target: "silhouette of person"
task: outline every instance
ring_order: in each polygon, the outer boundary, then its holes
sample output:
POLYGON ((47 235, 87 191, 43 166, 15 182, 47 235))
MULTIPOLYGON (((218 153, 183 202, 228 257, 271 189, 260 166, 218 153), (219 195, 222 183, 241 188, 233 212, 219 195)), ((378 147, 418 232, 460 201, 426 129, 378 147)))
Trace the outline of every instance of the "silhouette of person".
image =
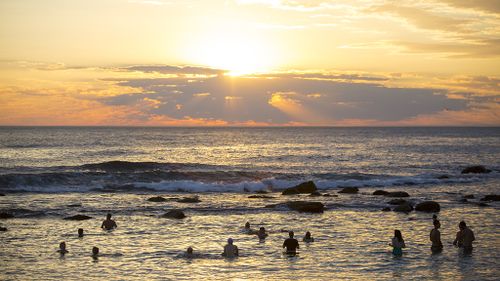
POLYGON ((78 237, 83 237, 84 236, 84 232, 83 228, 79 228, 78 231, 78 237))
POLYGON ((442 251, 443 247, 440 236, 441 236, 439 229, 441 225, 439 220, 435 219, 433 222, 434 228, 431 230, 430 235, 430 240, 432 243, 431 249, 432 253, 439 253, 442 251))
POLYGON ((260 240, 264 240, 268 235, 266 232, 265 228, 264 227, 260 227, 259 231, 258 231, 257 235, 260 240))
POLYGON ((102 222, 101 228, 104 228, 106 230, 111 230, 117 227, 117 225, 115 221, 111 219, 112 215, 109 213, 108 213, 106 218, 107 219, 102 222))
POLYGON ((395 230, 394 232, 394 236, 392 239, 392 243, 389 245, 393 247, 393 252, 392 250, 393 255, 398 256, 402 256, 403 252, 402 253, 402 248, 406 248, 405 243, 402 237, 401 231, 399 230, 395 230))
POLYGON ((308 230, 305 234, 304 238, 303 236, 303 241, 306 242, 314 242, 314 238, 312 237, 310 232, 308 230))
POLYGON ((296 255, 296 250, 300 248, 299 245, 298 240, 294 238, 294 233, 293 231, 289 231, 289 238, 286 239, 283 244, 283 248, 287 247, 286 248, 286 254, 291 255, 296 255))
POLYGON ((66 244, 65 242, 61 242, 59 245, 59 250, 56 252, 59 252, 62 256, 66 254, 67 253, 69 252, 66 249, 66 244))
POLYGON ((235 245, 233 245, 233 240, 234 239, 230 238, 226 241, 228 242, 227 245, 224 246, 224 253, 223 251, 222 255, 228 258, 233 258, 239 256, 239 251, 237 246, 235 245))
POLYGON ((468 228, 465 222, 462 220, 459 224, 459 230, 456 235, 456 239, 454 240, 453 245, 460 247, 458 248, 463 248, 464 254, 471 254, 473 249, 472 243, 475 239, 475 237, 473 231, 468 228))

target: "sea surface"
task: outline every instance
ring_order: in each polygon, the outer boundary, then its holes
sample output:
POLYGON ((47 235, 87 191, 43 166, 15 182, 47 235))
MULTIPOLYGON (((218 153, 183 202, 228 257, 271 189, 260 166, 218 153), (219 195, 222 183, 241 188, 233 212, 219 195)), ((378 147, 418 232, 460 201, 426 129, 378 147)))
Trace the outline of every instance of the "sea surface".
POLYGON ((480 201, 485 195, 500 194, 500 128, 422 127, 408 128, 179 128, 74 127, 0 127, 0 194, 0 212, 12 214, 14 218, 0 220, 0 226, 9 229, 0 233, 0 280, 103 280, 398 280, 497 280, 500 275, 500 203, 480 201), (412 204, 432 200, 440 203, 441 234, 445 250, 439 255, 431 255, 429 238, 433 213, 381 211, 391 198, 371 194, 378 189, 389 191, 406 191, 412 204), (476 236, 473 254, 467 257, 451 244, 461 220, 465 220, 476 236), (323 213, 299 213, 279 204, 298 200, 322 202, 327 207, 323 213), (281 195, 282 190, 306 181, 314 181, 323 196, 312 197, 307 194, 288 196, 281 195), (293 258, 284 255, 281 248, 288 230, 293 230, 300 242, 299 254, 293 258), (393 257, 389 245, 395 229, 401 230, 407 246, 402 257, 393 257), (240 258, 226 260, 219 255, 229 236, 240 249, 240 258), (264 226, 270 234, 264 242, 245 232, 242 227, 249 220, 254 230, 264 226), (107 212, 112 213, 119 227, 109 233, 99 228, 107 212), (482 174, 461 174, 462 169, 472 165, 483 165, 492 172, 482 174), (182 209, 187 217, 181 220, 161 218, 170 209, 182 209), (82 213, 93 218, 83 221, 69 221, 62 218, 82 213), (191 245, 200 256, 193 259, 185 259, 182 254, 191 245), (69 253, 62 258, 56 252, 61 241, 66 242, 69 253), (179 203, 178 198, 199 197, 200 203, 179 203), (92 246, 98 246, 102 254, 97 260, 90 257, 92 246), (358 194, 338 193, 343 187, 358 187, 358 194), (311 243, 303 243, 301 239, 308 230, 316 240, 311 243), (166 202, 151 202, 146 199, 155 196, 167 198, 166 202), (77 228, 84 228, 86 236, 77 237, 77 228), (248 198, 257 193, 270 198, 248 198), (463 200, 464 195, 474 195, 472 199, 463 200))

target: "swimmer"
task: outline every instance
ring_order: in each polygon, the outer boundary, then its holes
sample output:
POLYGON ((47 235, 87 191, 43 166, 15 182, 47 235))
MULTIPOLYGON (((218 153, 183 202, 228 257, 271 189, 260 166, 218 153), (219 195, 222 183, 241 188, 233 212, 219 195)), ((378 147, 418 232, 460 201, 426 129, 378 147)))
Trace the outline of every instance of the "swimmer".
POLYGON ((286 254, 291 255, 296 255, 296 249, 297 249, 301 248, 299 246, 298 240, 294 238, 294 233, 293 231, 289 231, 289 238, 286 239, 283 244, 283 248, 287 247, 286 248, 286 254))
POLYGON ((389 245, 393 247, 393 252, 392 250, 393 255, 398 256, 402 256, 403 253, 401 249, 406 247, 400 230, 395 230, 394 235, 394 236, 392 239, 392 243, 390 244, 389 245))
POLYGON ((303 238, 303 242, 314 242, 314 238, 312 237, 310 232, 308 230, 305 234, 305 236, 303 238))
POLYGON ((260 240, 264 240, 268 235, 266 232, 265 228, 264 227, 260 227, 259 232, 258 230, 257 236, 258 236, 260 240))
POLYGON ((95 259, 97 259, 99 255, 99 248, 97 247, 93 247, 92 250, 92 257, 95 259))
POLYGON ((59 250, 56 252, 58 252, 62 255, 64 255, 69 252, 66 249, 66 244, 65 242, 61 242, 59 245, 59 250))
POLYGON ((464 252, 464 254, 471 254, 473 249, 472 242, 475 241, 475 237, 473 231, 469 228, 467 226, 465 222, 461 221, 459 224, 459 230, 456 235, 456 239, 454 240, 453 245, 460 247, 458 248, 463 248, 464 252))
POLYGON ((250 228, 250 224, 248 221, 245 223, 245 227, 244 228, 249 230, 250 228))
POLYGON ((117 227, 117 225, 115 221, 111 219, 112 214, 108 213, 106 218, 107 219, 102 222, 101 228, 104 228, 106 230, 111 230, 117 227))
POLYGON ((84 230, 81 228, 79 228, 78 231, 78 237, 83 237, 84 235, 84 230))
POLYGON ((434 228, 431 230, 430 235, 430 240, 432 243, 431 249, 432 253, 439 253, 442 251, 443 247, 440 237, 440 231, 437 229, 439 229, 441 225, 439 219, 438 221, 436 217, 433 222, 434 228))
POLYGON ((237 246, 235 245, 233 245, 233 240, 234 239, 230 238, 227 240, 228 244, 224 246, 224 251, 222 254, 222 256, 224 256, 228 258, 233 258, 239 256, 239 251, 237 246))

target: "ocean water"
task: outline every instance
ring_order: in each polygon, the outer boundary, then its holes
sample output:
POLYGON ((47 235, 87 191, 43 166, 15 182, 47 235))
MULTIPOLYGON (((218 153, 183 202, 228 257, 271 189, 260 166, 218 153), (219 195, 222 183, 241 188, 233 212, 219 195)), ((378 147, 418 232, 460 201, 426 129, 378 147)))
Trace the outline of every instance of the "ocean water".
POLYGON ((0 127, 0 194, 0 211, 13 214, 14 218, 0 221, 9 231, 0 232, 0 280, 98 279, 209 280, 382 280, 389 279, 412 280, 498 280, 500 251, 500 203, 487 201, 487 206, 478 205, 485 194, 500 194, 500 128, 164 128, 0 127), (390 198, 371 195, 375 189, 409 192, 412 204, 431 199, 441 204, 442 239, 445 248, 442 254, 431 256, 429 234, 432 227, 432 213, 412 212, 408 213, 382 212, 390 198), (465 256, 451 245, 460 220, 465 220, 478 238, 472 256, 465 256), (317 241, 307 244, 301 242, 300 254, 293 258, 283 255, 281 246, 288 233, 283 230, 294 230, 298 239, 310 230, 317 241), (294 200, 317 201, 325 203, 326 209, 322 214, 299 213, 284 207, 269 208, 265 206, 294 200), (334 196, 311 197, 307 195, 283 196, 281 190, 308 180, 314 181, 322 193, 334 196), (392 258, 390 244, 394 229, 400 229, 407 245, 402 258, 392 258), (242 255, 232 261, 219 256, 228 237, 233 237, 242 255), (241 230, 247 220, 256 230, 263 225, 271 235, 263 242, 241 230), (99 226, 107 211, 113 213, 119 227, 111 232, 101 231, 99 226), (492 171, 487 174, 461 174, 462 168, 480 163, 492 171), (159 217, 173 208, 182 208, 188 217, 180 221, 159 217), (193 260, 178 257, 189 245, 202 256, 193 260), (69 252, 63 259, 55 252, 60 241, 66 241, 69 252), (85 221, 68 221, 61 218, 82 213, 93 218, 85 221), (201 203, 177 203, 176 198, 198 196, 201 203), (359 187, 359 194, 337 194, 342 187, 359 187), (93 246, 98 246, 104 255, 96 261, 89 256, 93 246), (247 197, 258 190, 272 198, 254 199, 247 197), (146 201, 151 196, 162 196, 170 200, 159 203, 146 201), (76 230, 81 227, 88 235, 77 238, 76 230), (466 203, 460 201, 466 193, 475 197, 466 203))

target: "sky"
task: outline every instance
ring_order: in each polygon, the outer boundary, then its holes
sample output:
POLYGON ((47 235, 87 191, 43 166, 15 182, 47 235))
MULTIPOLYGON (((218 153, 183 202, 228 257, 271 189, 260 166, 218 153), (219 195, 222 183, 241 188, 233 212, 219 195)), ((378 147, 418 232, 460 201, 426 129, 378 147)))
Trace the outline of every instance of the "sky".
POLYGON ((95 126, 454 126, 500 126, 500 1, 480 0, 252 0, 1 0, 0 5, 0 125, 95 126))

